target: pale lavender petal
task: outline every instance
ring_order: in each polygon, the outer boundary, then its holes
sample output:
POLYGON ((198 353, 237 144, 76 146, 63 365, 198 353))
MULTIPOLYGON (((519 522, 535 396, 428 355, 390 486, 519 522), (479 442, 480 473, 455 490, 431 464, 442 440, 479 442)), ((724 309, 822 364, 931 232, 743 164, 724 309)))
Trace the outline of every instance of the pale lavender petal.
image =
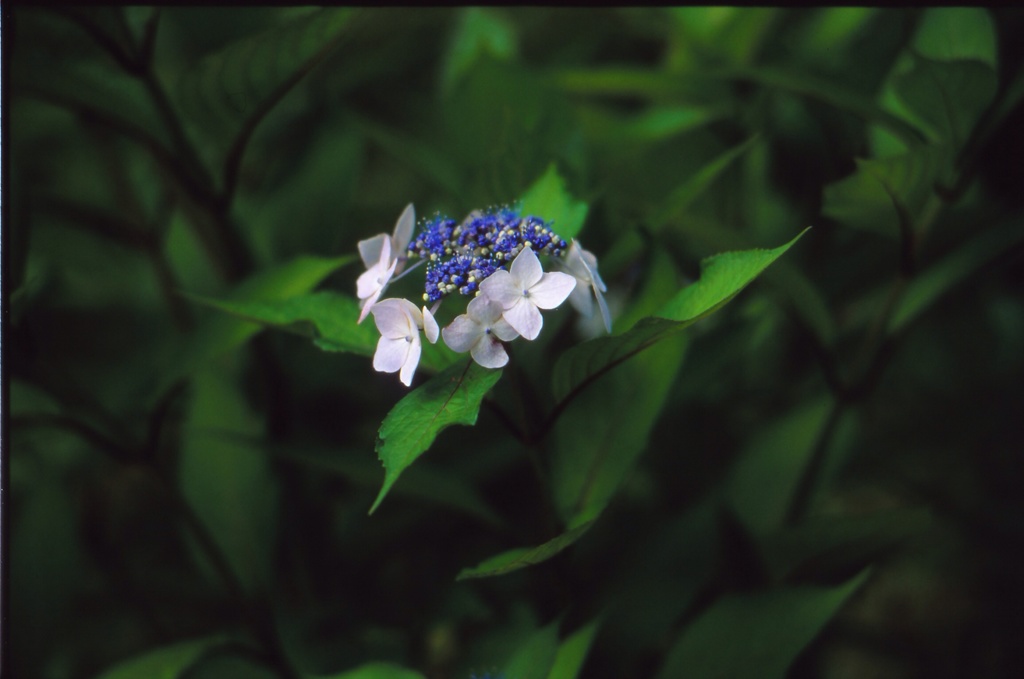
POLYGON ((577 284, 568 298, 573 307, 582 315, 588 318, 593 315, 593 297, 591 293, 591 287, 583 283, 581 280, 577 279, 577 284))
POLYGON ((606 292, 607 288, 598 271, 596 256, 590 252, 585 250, 581 250, 582 260, 586 267, 596 289, 602 292, 606 292))
POLYGON ((534 340, 539 334, 543 322, 539 310, 525 298, 503 312, 503 316, 510 326, 527 340, 534 340))
POLYGON ((522 250, 512 263, 509 271, 519 287, 523 290, 531 288, 541 279, 543 272, 539 259, 532 249, 527 247, 522 250))
POLYGON ((417 333, 410 343, 405 361, 401 368, 400 377, 400 381, 407 386, 410 386, 421 355, 421 344, 417 333))
POLYGON ((422 309, 423 326, 424 334, 430 343, 433 344, 437 342, 440 330, 435 318, 428 308, 424 306, 422 309))
POLYGON ((393 252, 396 257, 400 257, 404 255, 405 251, 411 240, 415 223, 415 214, 413 204, 409 203, 405 208, 396 223, 392 238, 393 252))
POLYGON ((523 297, 523 289, 508 271, 498 270, 493 273, 480 284, 480 289, 486 297, 499 303, 503 309, 507 309, 523 297))
POLYGON ((446 345, 454 351, 461 353, 468 351, 480 338, 483 333, 483 328, 468 316, 464 314, 457 317, 446 327, 442 329, 441 333, 446 345))
POLYGON ((382 336, 391 339, 406 338, 412 333, 418 332, 412 326, 408 311, 402 303, 408 300, 386 299, 374 305, 370 312, 374 315, 375 323, 382 336))
POLYGON ((392 373, 400 370, 406 361, 411 344, 405 338, 395 339, 380 337, 373 360, 373 368, 380 372, 392 373))
POLYGON ((510 341, 519 337, 519 333, 503 318, 499 318, 490 325, 490 329, 493 335, 497 336, 501 340, 506 341, 510 341))
POLYGON ((471 357, 480 365, 487 368, 498 368, 502 367, 508 363, 509 358, 504 346, 490 335, 484 335, 480 339, 471 349, 471 357))
POLYGON ((487 326, 501 318, 504 308, 500 303, 483 294, 472 299, 467 306, 466 314, 479 323, 487 326))
POLYGON ((569 295, 576 286, 576 279, 572 276, 559 272, 549 272, 544 274, 536 284, 529 289, 529 301, 541 309, 553 309, 560 305, 569 295))
POLYGON ((360 305, 361 311, 356 324, 361 324, 368 314, 371 313, 376 304, 380 296, 383 292, 383 288, 375 290, 369 297, 360 301, 360 305))
POLYGON ((369 239, 363 240, 358 242, 358 249, 365 267, 369 269, 380 260, 381 249, 384 243, 389 237, 385 234, 380 234, 369 239))
POLYGON ((381 288, 382 271, 377 264, 375 264, 357 278, 357 297, 361 299, 365 299, 381 288))
POLYGON ((610 335, 612 331, 612 323, 609 309, 602 293, 602 290, 597 288, 597 281, 595 281, 594 293, 607 331, 610 335))

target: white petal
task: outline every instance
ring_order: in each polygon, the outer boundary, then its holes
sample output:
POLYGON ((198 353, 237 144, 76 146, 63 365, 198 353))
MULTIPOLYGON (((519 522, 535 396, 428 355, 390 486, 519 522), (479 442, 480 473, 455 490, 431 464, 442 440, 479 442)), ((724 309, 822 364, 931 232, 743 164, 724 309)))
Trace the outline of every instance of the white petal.
POLYGON ((396 223, 392 238, 393 253, 396 258, 404 256, 406 250, 411 240, 415 223, 415 214, 413 204, 409 203, 404 209, 396 223))
POLYGON ((503 316, 510 326, 527 340, 534 340, 539 334, 543 322, 539 310, 527 299, 523 298, 517 303, 504 311, 503 316))
POLYGON ((418 334, 408 310, 402 303, 408 303, 408 300, 400 299, 386 299, 374 305, 370 312, 374 315, 375 323, 382 336, 391 339, 405 338, 413 334, 418 334))
POLYGON ((576 280, 573 276, 560 272, 549 272, 542 275, 539 281, 529 289, 529 301, 541 309, 551 309, 555 308, 565 301, 576 285, 576 280))
POLYGON ((523 289, 508 271, 498 270, 493 273, 480 284, 480 289, 486 297, 499 303, 503 309, 507 309, 523 297, 523 289))
POLYGON ((424 334, 430 343, 433 344, 437 342, 440 330, 435 318, 428 308, 425 305, 422 309, 422 317, 424 334))
POLYGON ((502 344, 491 336, 485 335, 472 347, 471 355, 476 362, 480 365, 487 368, 500 368, 507 364, 509 359, 507 353, 502 344))
POLYGON ((512 263, 509 271, 516 282, 517 286, 524 290, 530 288, 540 280, 543 274, 543 270, 537 256, 531 248, 527 247, 522 250, 512 263))
POLYGON ((489 325, 500 319, 504 308, 499 302, 483 294, 472 299, 467 306, 466 312, 468 316, 483 325, 489 325))
POLYGON ((361 312, 357 320, 357 324, 361 324, 368 314, 371 313, 374 308, 377 304, 377 301, 383 292, 383 287, 372 292, 369 297, 360 301, 361 312))
POLYGON ((510 341, 519 337, 519 333, 503 318, 499 318, 494 323, 490 325, 491 332, 501 340, 506 341, 510 341))
POLYGON ((467 315, 463 314, 457 317, 446 327, 441 331, 445 344, 454 351, 461 353, 471 349, 480 338, 484 331, 482 327, 467 315))
POLYGON ((369 239, 363 240, 358 242, 358 249, 365 267, 369 269, 380 260, 381 249, 384 241, 388 240, 387 234, 380 234, 369 239))
POLYGON ((365 299, 381 288, 380 280, 384 271, 379 268, 378 264, 375 263, 366 271, 361 274, 357 280, 357 297, 361 299, 365 299))
POLYGON ((609 334, 612 332, 612 323, 609 309, 602 293, 602 290, 597 287, 599 280, 595 282, 594 292, 606 329, 609 334))
POLYGON ((402 366, 400 374, 400 381, 407 386, 410 386, 421 355, 421 344, 417 333, 409 344, 408 352, 405 361, 402 366))
POLYGON ((405 364, 411 343, 404 338, 396 339, 381 337, 377 345, 373 360, 373 368, 380 372, 392 373, 398 371, 405 364))
POLYGON ((606 292, 607 288, 598 271, 596 257, 590 252, 582 249, 581 253, 583 261, 587 268, 595 287, 602 292, 606 292))
POLYGON ((590 286, 577 279, 577 284, 568 298, 573 307, 583 316, 589 318, 593 315, 593 299, 590 286))

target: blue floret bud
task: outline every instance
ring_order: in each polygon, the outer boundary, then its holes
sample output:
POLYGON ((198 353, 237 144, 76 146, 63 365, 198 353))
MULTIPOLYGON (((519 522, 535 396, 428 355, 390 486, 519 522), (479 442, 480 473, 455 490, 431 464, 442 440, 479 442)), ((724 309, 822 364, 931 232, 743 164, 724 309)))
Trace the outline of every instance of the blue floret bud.
POLYGON ((467 296, 478 295, 480 283, 499 269, 507 269, 516 256, 526 247, 530 247, 538 254, 562 257, 568 247, 566 241, 552 231, 549 223, 536 216, 520 216, 516 210, 504 207, 485 211, 474 211, 460 224, 439 214, 424 224, 419 235, 408 246, 409 257, 419 256, 427 260, 424 300, 434 303, 454 291, 467 296))

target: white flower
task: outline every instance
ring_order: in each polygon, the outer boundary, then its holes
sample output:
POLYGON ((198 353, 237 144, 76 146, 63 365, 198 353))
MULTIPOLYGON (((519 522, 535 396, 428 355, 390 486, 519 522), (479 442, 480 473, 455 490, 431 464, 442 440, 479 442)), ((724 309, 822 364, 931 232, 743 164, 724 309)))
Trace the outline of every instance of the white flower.
POLYGON ((528 340, 534 340, 539 334, 543 322, 539 309, 554 309, 564 301, 575 287, 577 281, 568 274, 557 272, 543 272, 539 260, 531 248, 525 247, 512 263, 509 271, 497 270, 479 285, 483 294, 499 303, 503 309, 503 316, 510 326, 528 340))
POLYGON ((483 367, 492 368, 499 368, 505 365, 509 359, 501 341, 511 341, 520 335, 502 317, 503 309, 500 304, 484 295, 480 295, 471 300, 467 306, 466 313, 455 318, 450 325, 442 329, 442 335, 446 344, 454 351, 462 353, 468 350, 475 361, 483 367))
POLYGON ((415 215, 413 205, 409 203, 403 211, 397 222, 392 236, 382 234, 358 242, 358 249, 362 260, 367 269, 357 280, 357 295, 360 300, 361 313, 357 323, 362 322, 387 287, 393 275, 402 271, 407 259, 404 253, 411 239, 414 227, 415 215))
POLYGON ((364 265, 368 269, 379 260, 384 241, 390 241, 391 251, 399 263, 396 273, 400 273, 406 259, 404 253, 411 241, 415 222, 415 214, 413 205, 409 204, 402 212, 397 222, 392 236, 383 233, 366 240, 359 241, 358 249, 364 265))
POLYGON ((412 379, 421 355, 421 343, 419 332, 422 328, 429 342, 435 343, 439 334, 439 328, 431 312, 425 307, 421 310, 406 299, 386 299, 373 305, 371 310, 376 325, 382 336, 378 342, 373 361, 374 369, 381 372, 393 373, 400 370, 400 381, 407 386, 411 385, 412 379))
POLYGON ((563 260, 558 260, 566 271, 576 279, 577 283, 569 297, 569 302, 585 317, 590 318, 593 314, 593 300, 596 298, 606 329, 610 334, 612 326, 609 309, 602 293, 606 292, 607 288, 600 276, 597 269, 597 259, 592 253, 582 248, 574 238, 563 260), (593 297, 589 294, 593 290, 593 297))
POLYGON ((361 323, 371 311, 386 288, 397 266, 397 260, 391 258, 391 249, 390 238, 385 236, 379 255, 379 260, 371 266, 357 280, 357 295, 360 300, 361 312, 357 323, 361 323))

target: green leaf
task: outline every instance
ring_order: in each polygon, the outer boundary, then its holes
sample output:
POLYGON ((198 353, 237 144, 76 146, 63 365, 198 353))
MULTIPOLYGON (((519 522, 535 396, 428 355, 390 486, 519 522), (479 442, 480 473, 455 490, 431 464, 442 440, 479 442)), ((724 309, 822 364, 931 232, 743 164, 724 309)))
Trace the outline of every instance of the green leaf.
POLYGON ((912 222, 933 192, 933 188, 948 160, 948 149, 941 146, 919 146, 912 151, 898 155, 872 160, 856 159, 857 169, 851 176, 824 187, 822 214, 853 228, 869 230, 893 238, 899 238, 901 233, 901 214, 912 222))
POLYGON ((555 660, 547 679, 577 679, 596 635, 601 620, 595 620, 576 631, 560 644, 555 660))
POLYGON ((521 199, 521 214, 538 216, 552 223, 551 229, 567 241, 576 236, 581 229, 588 211, 588 206, 585 202, 577 201, 567 192, 564 180, 558 172, 556 165, 551 163, 544 175, 532 184, 521 199))
POLYGON ((559 623, 555 621, 534 633, 512 656, 502 669, 502 674, 507 677, 518 679, 545 679, 555 659, 558 648, 558 633, 559 623))
POLYGON ((372 662, 355 669, 338 674, 310 677, 308 679, 424 679, 424 675, 418 672, 406 669, 394 664, 381 662, 372 662))
POLYGON ((507 551, 485 560, 475 567, 464 569, 458 574, 456 580, 498 576, 530 566, 541 563, 553 557, 577 541, 591 526, 592 522, 588 521, 538 546, 519 548, 507 551))
POLYGON ((1024 241, 1024 222, 1016 220, 1007 225, 987 231, 934 264, 913 279, 907 287, 889 321, 888 330, 889 334, 900 332, 945 294, 1001 253, 1024 241))
POLYGON ((696 283, 685 288, 666 304, 657 315, 674 321, 689 322, 705 317, 723 306, 740 292, 806 233, 807 228, 783 246, 768 250, 758 249, 718 254, 704 260, 701 265, 701 277, 696 283))
POLYGON ((726 485, 726 494, 732 506, 745 525, 756 533, 777 529, 782 525, 794 490, 828 415, 830 407, 829 399, 825 398, 811 402, 780 417, 763 430, 753 435, 733 467, 726 485))
POLYGON ((461 362, 454 364, 411 392, 395 405, 385 418, 380 428, 376 447, 377 453, 385 468, 385 480, 378 496, 369 511, 372 515, 401 473, 429 448, 440 431, 453 424, 473 425, 476 421, 482 399, 498 380, 502 371, 483 368, 470 359, 465 364, 461 362))
POLYGON ((796 527, 783 529, 761 539, 761 555, 774 581, 810 579, 821 581, 858 571, 910 540, 923 534, 935 522, 932 513, 926 508, 900 508, 884 510, 861 516, 825 517, 811 519, 796 527))
POLYGON ((847 599, 867 579, 866 571, 840 586, 827 588, 804 586, 742 595, 734 594, 723 597, 685 630, 669 652, 657 679, 718 679, 722 677, 757 677, 761 679, 783 679, 795 658, 817 635, 847 599))
MULTIPOLYGON (((337 258, 299 257, 287 263, 257 274, 237 287, 223 303, 262 302, 287 299, 308 292, 336 270, 355 260, 355 255, 337 258)), ((182 356, 178 357, 171 372, 171 381, 200 367, 209 361, 241 345, 261 329, 257 323, 223 315, 217 315, 207 319, 189 339, 182 356)), ((204 303, 210 300, 199 297, 204 303)))
POLYGON ((966 7, 951 7, 949 8, 931 8, 926 10, 916 33, 913 44, 915 50, 921 55, 930 59, 944 61, 976 60, 996 69, 996 33, 990 14, 986 9, 966 7))
MULTIPOLYGON (((192 401, 189 406, 178 468, 181 487, 184 497, 225 557, 229 567, 244 589, 251 594, 262 591, 272 583, 272 558, 277 532, 277 488, 268 452, 251 443, 263 435, 262 419, 248 408, 238 385, 238 376, 222 374, 208 370, 194 374, 192 381, 192 401)), ((206 552, 199 553, 200 562, 206 564, 206 552)))
MULTIPOLYGON (((415 467, 404 471, 403 482, 394 489, 394 493, 421 501, 429 502, 459 510, 493 525, 500 525, 500 520, 484 501, 475 487, 454 475, 420 467, 415 467)), ((275 450, 275 457, 297 463, 316 470, 319 474, 325 472, 343 476, 354 484, 362 487, 376 488, 379 483, 379 464, 360 453, 347 454, 347 451, 294 450, 275 450)))
POLYGON ((205 134, 206 139, 222 151, 259 120, 338 43, 354 12, 348 8, 327 8, 317 10, 289 23, 278 25, 258 34, 245 37, 206 57, 182 74, 177 84, 177 95, 189 121, 194 121, 205 134))
POLYGON ((165 646, 121 662, 99 675, 98 679, 177 679, 198 662, 210 650, 224 643, 223 639, 207 638, 165 646))
POLYGON ((651 429, 661 413, 666 397, 678 374, 688 342, 686 335, 665 341, 615 371, 601 375, 591 388, 581 392, 561 414, 554 428, 555 449, 552 461, 551 476, 556 506, 567 525, 574 526, 596 518, 627 479, 641 453, 645 450, 651 429))
POLYGON ((693 202, 697 198, 727 169, 755 143, 757 137, 755 136, 726 151, 705 165, 688 180, 678 187, 666 198, 664 208, 652 221, 652 227, 658 232, 666 223, 684 213, 693 202))
POLYGON ((504 61, 513 58, 517 51, 515 28, 494 8, 469 7, 462 10, 461 20, 454 36, 451 41, 442 76, 442 88, 446 93, 465 74, 480 55, 485 53, 496 59, 504 61))
POLYGON ((678 293, 661 308, 656 317, 641 320, 634 328, 621 335, 599 338, 584 343, 565 352, 556 363, 553 379, 553 390, 557 399, 562 400, 629 358, 674 334, 722 307, 797 241, 806 230, 788 243, 772 250, 752 250, 719 254, 703 261, 701 279, 678 293))
POLYGON ((914 122, 923 121, 932 139, 949 143, 956 150, 960 150, 971 136, 975 125, 996 96, 998 79, 994 70, 987 65, 976 61, 963 61, 945 62, 914 56, 905 69, 895 75, 892 84, 897 97, 915 117, 914 122))
POLYGON ((845 89, 833 81, 804 73, 771 67, 745 67, 711 71, 707 76, 719 79, 749 81, 771 89, 776 89, 819 101, 852 114, 865 121, 883 128, 909 147, 917 146, 924 140, 920 132, 901 117, 879 106, 872 98, 857 92, 845 89))

